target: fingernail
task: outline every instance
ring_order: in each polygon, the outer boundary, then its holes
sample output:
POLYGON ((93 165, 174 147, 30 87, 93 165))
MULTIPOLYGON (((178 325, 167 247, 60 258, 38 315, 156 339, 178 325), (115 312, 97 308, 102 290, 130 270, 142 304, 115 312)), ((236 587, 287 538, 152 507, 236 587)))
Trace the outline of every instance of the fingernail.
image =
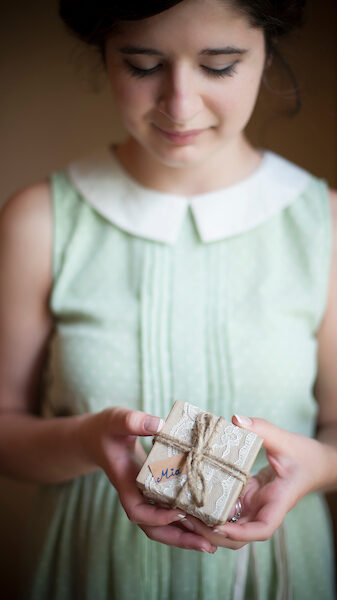
POLYGON ((144 428, 147 432, 152 433, 156 433, 160 431, 164 424, 164 420, 161 418, 148 415, 147 415, 144 420, 144 428))
POLYGON ((238 423, 243 427, 249 427, 253 425, 253 421, 248 417, 240 415, 234 414, 234 416, 238 423))
POLYGON ((228 537, 226 533, 218 529, 213 529, 212 531, 215 533, 222 535, 224 537, 228 537))
POLYGON ((211 548, 207 550, 208 549, 202 548, 201 547, 201 551, 205 553, 212 553, 212 549, 211 548))
POLYGON ((183 518, 182 523, 184 526, 185 527, 191 531, 195 531, 195 527, 191 522, 186 519, 184 519, 183 518))
POLYGON ((211 549, 211 553, 214 554, 216 552, 217 548, 217 546, 212 546, 211 549))
POLYGON ((180 513, 178 515, 177 513, 177 517, 178 519, 182 519, 186 518, 186 514, 180 513))

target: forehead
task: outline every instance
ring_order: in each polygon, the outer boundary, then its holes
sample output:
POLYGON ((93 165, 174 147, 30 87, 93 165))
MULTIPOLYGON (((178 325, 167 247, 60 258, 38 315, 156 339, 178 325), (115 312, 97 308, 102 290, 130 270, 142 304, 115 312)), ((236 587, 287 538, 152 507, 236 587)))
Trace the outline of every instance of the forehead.
POLYGON ((221 45, 225 42, 228 45, 248 45, 254 43, 263 33, 259 30, 252 28, 246 16, 234 7, 232 3, 227 0, 183 0, 181 3, 155 16, 137 21, 131 21, 120 23, 117 30, 110 38, 111 42, 139 44, 159 48, 163 51, 174 48, 178 51, 182 48, 197 48, 221 45))

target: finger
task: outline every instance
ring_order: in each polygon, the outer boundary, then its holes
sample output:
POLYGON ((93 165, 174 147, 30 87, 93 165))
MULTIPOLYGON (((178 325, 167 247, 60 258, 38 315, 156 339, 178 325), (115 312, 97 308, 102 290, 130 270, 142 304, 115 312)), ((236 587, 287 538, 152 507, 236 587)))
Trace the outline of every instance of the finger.
POLYGON ((180 509, 172 509, 168 507, 161 507, 156 504, 150 504, 141 492, 136 483, 136 477, 139 469, 135 463, 126 460, 119 463, 114 463, 114 469, 106 472, 112 484, 118 491, 120 501, 129 519, 137 524, 160 525, 165 525, 183 518, 187 515, 180 509))
POLYGON ((218 549, 200 536, 192 533, 183 531, 182 529, 174 526, 164 526, 160 527, 146 526, 141 528, 150 539, 167 545, 174 546, 184 549, 196 550, 203 552, 214 553, 218 549))
POLYGON ((232 550, 238 550, 244 546, 249 542, 241 540, 239 541, 233 540, 218 533, 212 533, 212 536, 207 539, 214 545, 218 547, 221 547, 226 548, 232 550))
MULTIPOLYGON (((137 466, 139 471, 142 467, 147 457, 147 455, 142 446, 140 442, 138 437, 135 437, 133 447, 131 444, 130 447, 130 456, 133 461, 137 466)), ((128 438, 124 438, 126 439, 130 439, 130 437, 128 438)))
POLYGON ((276 527, 260 521, 255 521, 253 522, 248 522, 244 524, 234 524, 225 528, 223 532, 218 534, 224 536, 228 540, 248 543, 255 541, 265 541, 271 538, 271 537, 278 527, 276 527))
POLYGON ((207 526, 197 518, 188 515, 187 518, 181 520, 178 527, 184 527, 191 531, 192 531, 205 539, 213 545, 228 548, 233 550, 237 550, 246 544, 246 542, 239 542, 228 539, 224 536, 220 535, 216 532, 211 527, 207 526))
POLYGON ((186 517, 185 513, 178 509, 173 509, 160 507, 154 504, 150 504, 145 501, 144 497, 136 486, 130 487, 119 494, 122 505, 129 519, 137 524, 158 526, 167 525, 176 521, 179 521, 186 517))
POLYGON ((135 448, 135 452, 137 452, 137 454, 140 460, 144 461, 142 462, 144 463, 147 457, 147 455, 145 451, 138 438, 136 440, 135 448))
POLYGON ((274 455, 280 453, 287 455, 288 453, 294 438, 294 434, 278 427, 275 425, 264 419, 258 418, 248 417, 240 415, 233 415, 232 420, 233 424, 234 424, 255 433, 264 440, 263 445, 267 451, 274 455))
POLYGON ((226 524, 218 528, 218 533, 226 538, 235 541, 249 542, 256 541, 265 541, 271 537, 281 524, 285 515, 280 513, 277 509, 276 503, 270 503, 270 505, 263 507, 256 517, 255 521, 249 521, 247 517, 242 519, 234 524, 226 524))
POLYGON ((236 515, 237 509, 237 501, 233 506, 229 514, 228 513, 227 521, 229 521, 236 515))
POLYGON ((109 432, 113 435, 119 436, 132 435, 146 436, 153 435, 161 429, 164 423, 163 419, 137 410, 132 410, 122 407, 114 407, 109 410, 109 432))

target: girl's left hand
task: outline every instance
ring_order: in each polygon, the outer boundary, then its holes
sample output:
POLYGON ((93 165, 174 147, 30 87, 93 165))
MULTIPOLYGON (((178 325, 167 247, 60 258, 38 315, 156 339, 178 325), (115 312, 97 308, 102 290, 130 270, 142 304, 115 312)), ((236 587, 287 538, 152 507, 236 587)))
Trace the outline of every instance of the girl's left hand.
POLYGON ((188 516, 188 520, 194 527, 195 531, 207 539, 214 545, 237 549, 252 541, 260 541, 269 539, 281 524, 285 516, 298 502, 303 496, 312 491, 324 486, 325 476, 329 467, 329 447, 314 439, 292 433, 279 428, 267 421, 258 418, 250 419, 234 416, 232 420, 234 424, 254 432, 264 439, 264 446, 269 464, 250 479, 241 497, 242 505, 241 517, 237 522, 211 528, 192 516, 188 516))

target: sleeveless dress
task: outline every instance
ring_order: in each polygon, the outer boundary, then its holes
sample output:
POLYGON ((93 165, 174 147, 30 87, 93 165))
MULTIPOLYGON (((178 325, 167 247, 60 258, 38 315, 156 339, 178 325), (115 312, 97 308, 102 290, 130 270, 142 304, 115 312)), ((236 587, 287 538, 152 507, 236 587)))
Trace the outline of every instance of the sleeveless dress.
MULTIPOLYGON (((50 303, 56 324, 50 341, 41 414, 47 416, 73 415, 119 405, 166 417, 175 399, 181 399, 229 419, 234 412, 266 418, 280 427, 309 436, 314 435, 317 407, 313 392, 317 366, 317 332, 325 311, 331 252, 331 220, 326 183, 270 151, 265 151, 260 167, 248 178, 227 188, 188 198, 147 189, 128 176, 111 148, 103 148, 51 175, 54 218, 53 270, 54 280, 50 303)), ((249 544, 237 552, 221 548, 213 555, 175 548, 149 540, 125 515, 116 491, 102 471, 64 483, 40 486, 28 533, 23 597, 30 600, 324 600, 335 599, 333 583, 333 553, 330 523, 324 500, 319 493, 309 494, 289 513, 281 527, 269 541, 249 544)), ((267 463, 263 450, 256 461, 255 472, 267 463)), ((148 451, 152 438, 145 438, 144 446, 148 451)))

